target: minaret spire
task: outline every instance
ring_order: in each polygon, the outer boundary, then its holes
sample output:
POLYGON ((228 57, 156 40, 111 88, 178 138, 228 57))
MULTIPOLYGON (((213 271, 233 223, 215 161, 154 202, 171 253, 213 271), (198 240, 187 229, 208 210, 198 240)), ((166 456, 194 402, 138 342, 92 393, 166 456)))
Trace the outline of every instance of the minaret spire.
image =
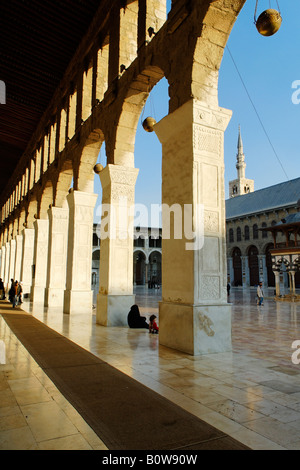
POLYGON ((243 154, 243 144, 241 134, 240 124, 239 126, 238 142, 238 147, 237 145, 238 150, 238 154, 243 154))
POLYGON ((243 148, 243 143, 241 133, 241 128, 239 124, 238 137, 237 148, 236 163, 237 175, 237 179, 229 182, 229 193, 230 197, 233 197, 245 194, 254 191, 254 181, 246 178, 245 173, 246 165, 245 160, 245 156, 243 148))
POLYGON ((241 135, 240 124, 239 127, 238 144, 237 149, 238 147, 237 160, 236 166, 237 170, 237 176, 238 180, 245 179, 245 168, 246 170, 245 156, 243 152, 243 144, 241 135))

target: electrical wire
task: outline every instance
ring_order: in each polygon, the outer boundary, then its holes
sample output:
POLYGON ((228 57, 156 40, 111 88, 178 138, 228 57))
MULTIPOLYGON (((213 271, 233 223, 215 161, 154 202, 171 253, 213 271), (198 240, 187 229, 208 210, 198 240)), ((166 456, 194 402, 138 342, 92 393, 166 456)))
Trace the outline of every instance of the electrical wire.
POLYGON ((245 83, 239 70, 231 52, 228 46, 228 44, 226 47, 229 53, 233 63, 241 81, 243 86, 250 101, 258 119, 266 136, 269 143, 281 167, 288 181, 290 181, 290 179, 287 174, 281 162, 280 158, 279 158, 275 149, 271 141, 260 116, 252 99, 249 93, 245 83))

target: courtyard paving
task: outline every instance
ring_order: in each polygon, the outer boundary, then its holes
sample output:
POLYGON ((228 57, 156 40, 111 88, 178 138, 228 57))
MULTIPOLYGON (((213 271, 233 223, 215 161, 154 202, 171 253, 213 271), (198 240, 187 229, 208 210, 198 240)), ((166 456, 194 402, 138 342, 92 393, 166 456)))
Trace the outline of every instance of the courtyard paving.
MULTIPOLYGON (((107 328, 96 324, 95 309, 85 315, 64 315, 60 309, 47 309, 24 302, 22 308, 50 327, 59 332, 119 370, 147 386, 203 420, 255 450, 267 450, 300 449, 300 366, 297 362, 297 349, 291 348, 294 342, 300 339, 300 303, 276 302, 273 297, 273 289, 268 290, 263 307, 256 306, 255 291, 232 288, 228 301, 232 304, 232 351, 223 353, 194 357, 159 345, 159 335, 151 335, 145 330, 132 330, 122 327, 107 328)), ((8 327, 1 315, 1 307, 8 307, 8 303, 0 302, 0 339, 5 345, 5 364, 0 365, 0 450, 29 449, 74 449, 107 450, 105 445, 70 404, 64 398, 8 327)), ((142 313, 148 317, 153 313, 158 314, 158 303, 161 298, 161 290, 135 287, 136 301, 142 313)))

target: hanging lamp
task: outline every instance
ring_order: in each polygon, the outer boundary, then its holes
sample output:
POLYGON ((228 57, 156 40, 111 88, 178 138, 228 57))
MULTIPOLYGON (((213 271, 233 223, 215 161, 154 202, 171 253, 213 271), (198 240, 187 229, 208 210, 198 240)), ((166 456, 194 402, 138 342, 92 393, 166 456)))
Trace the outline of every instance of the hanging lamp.
POLYGON ((99 173, 103 170, 103 166, 99 163, 97 163, 94 167, 94 172, 97 174, 101 174, 99 173))
MULTIPOLYGON (((156 119, 150 116, 149 116, 143 120, 144 110, 145 112, 145 105, 141 116, 142 124, 143 127, 146 132, 153 132, 154 130, 154 126, 156 123, 156 119)), ((150 79, 149 77, 148 89, 148 93, 150 100, 151 109, 153 108, 152 97, 151 99, 150 88, 150 79)))
POLYGON ((258 0, 256 0, 255 12, 254 17, 254 22, 259 33, 264 36, 271 36, 275 34, 280 28, 282 21, 279 5, 277 0, 276 1, 278 10, 271 8, 271 0, 269 2, 270 8, 264 11, 260 14, 258 18, 256 18, 257 9, 258 5, 258 0))

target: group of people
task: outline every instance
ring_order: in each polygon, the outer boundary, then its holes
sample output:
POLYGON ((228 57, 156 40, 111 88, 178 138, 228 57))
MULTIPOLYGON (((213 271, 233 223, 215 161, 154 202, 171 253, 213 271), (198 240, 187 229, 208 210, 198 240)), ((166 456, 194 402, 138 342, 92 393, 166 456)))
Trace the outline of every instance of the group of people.
POLYGON ((16 280, 11 279, 11 285, 10 289, 8 293, 9 297, 9 301, 13 304, 12 305, 14 309, 17 305, 22 303, 23 302, 22 295, 23 291, 21 283, 20 283, 16 280))
POLYGON ((128 326, 131 328, 143 328, 149 330, 149 333, 158 334, 159 330, 159 328, 156 322, 156 317, 154 314, 150 316, 149 321, 147 324, 146 317, 141 316, 140 313, 138 305, 133 305, 131 308, 127 318, 128 322, 128 326))

